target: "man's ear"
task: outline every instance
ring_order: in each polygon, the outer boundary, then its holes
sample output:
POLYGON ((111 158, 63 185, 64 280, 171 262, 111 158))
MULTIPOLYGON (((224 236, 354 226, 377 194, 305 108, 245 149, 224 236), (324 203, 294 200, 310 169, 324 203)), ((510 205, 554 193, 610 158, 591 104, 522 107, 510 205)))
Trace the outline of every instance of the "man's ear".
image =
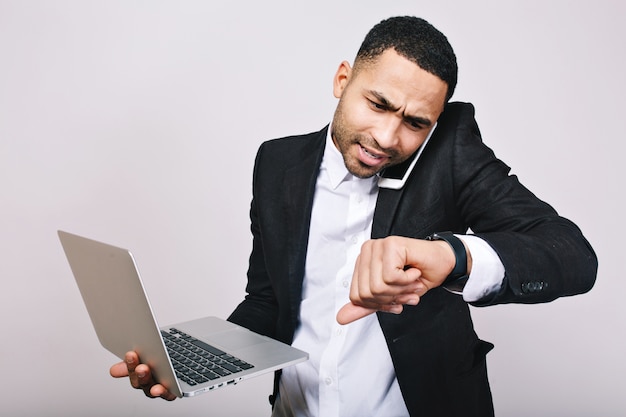
POLYGON ((341 98, 343 93, 352 73, 352 68, 347 61, 343 61, 339 66, 334 77, 333 82, 333 93, 336 98, 341 98))

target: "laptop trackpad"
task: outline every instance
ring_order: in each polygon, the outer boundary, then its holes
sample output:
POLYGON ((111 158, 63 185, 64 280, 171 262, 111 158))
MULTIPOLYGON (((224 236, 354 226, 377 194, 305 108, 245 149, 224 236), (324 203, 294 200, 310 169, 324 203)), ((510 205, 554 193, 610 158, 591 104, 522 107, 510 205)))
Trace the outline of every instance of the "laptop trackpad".
POLYGON ((241 329, 235 329, 231 331, 222 332, 208 336, 206 339, 213 344, 222 347, 227 350, 236 350, 266 341, 261 337, 248 331, 241 329))

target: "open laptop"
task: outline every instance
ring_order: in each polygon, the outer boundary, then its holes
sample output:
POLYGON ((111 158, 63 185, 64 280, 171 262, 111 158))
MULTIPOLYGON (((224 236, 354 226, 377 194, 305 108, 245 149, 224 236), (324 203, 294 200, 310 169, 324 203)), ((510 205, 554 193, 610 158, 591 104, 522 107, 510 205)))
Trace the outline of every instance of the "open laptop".
POLYGON ((164 327, 159 327, 153 313, 132 254, 127 250, 62 231, 57 232, 99 340, 103 347, 122 359, 127 351, 136 350, 142 362, 150 366, 156 380, 178 397, 191 396, 295 364, 309 359, 307 353, 219 318, 208 317, 164 327))

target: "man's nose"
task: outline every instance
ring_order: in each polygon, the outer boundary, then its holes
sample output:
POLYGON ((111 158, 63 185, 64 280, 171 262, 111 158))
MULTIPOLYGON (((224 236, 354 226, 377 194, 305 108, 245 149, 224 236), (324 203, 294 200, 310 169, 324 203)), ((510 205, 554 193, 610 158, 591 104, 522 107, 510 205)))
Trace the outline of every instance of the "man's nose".
POLYGON ((391 114, 379 121, 379 123, 374 132, 374 138, 380 147, 384 149, 395 148, 399 141, 399 130, 402 122, 401 118, 391 114))

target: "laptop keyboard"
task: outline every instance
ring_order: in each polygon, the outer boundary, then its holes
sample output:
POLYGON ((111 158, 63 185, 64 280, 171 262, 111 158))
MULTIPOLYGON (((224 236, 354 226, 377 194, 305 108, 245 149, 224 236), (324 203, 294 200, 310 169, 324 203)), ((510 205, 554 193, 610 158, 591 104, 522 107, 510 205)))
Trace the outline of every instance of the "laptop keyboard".
POLYGON ((237 373, 247 369, 253 368, 253 365, 241 360, 184 333, 174 328, 170 328, 168 333, 168 331, 161 330, 162 335, 176 373, 177 377, 192 386, 222 377, 228 375, 237 373))

